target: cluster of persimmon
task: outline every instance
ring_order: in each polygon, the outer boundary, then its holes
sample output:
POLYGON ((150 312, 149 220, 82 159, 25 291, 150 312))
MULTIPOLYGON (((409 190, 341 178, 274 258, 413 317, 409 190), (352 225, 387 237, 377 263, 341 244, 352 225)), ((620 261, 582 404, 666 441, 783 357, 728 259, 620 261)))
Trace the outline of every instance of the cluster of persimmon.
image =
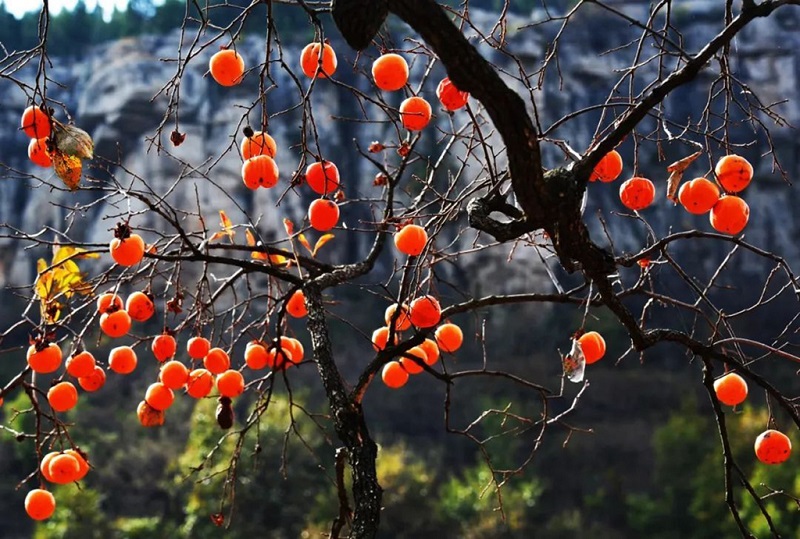
MULTIPOLYGON (((732 235, 738 235, 745 227, 749 219, 749 208, 745 201, 737 195, 749 185, 753 176, 753 167, 745 158, 732 154, 721 158, 714 168, 717 184, 703 177, 696 178, 683 184, 678 192, 678 202, 690 213, 698 215, 709 213, 710 226, 719 232, 732 235), (722 196, 718 184, 725 191, 722 196)), ((635 211, 643 210, 652 204, 655 198, 655 186, 649 179, 636 176, 624 182, 620 187, 619 195, 622 203, 626 208, 635 211)), ((622 171, 623 163, 621 156, 616 150, 612 150, 601 159, 590 176, 590 181, 612 182, 618 178, 622 171)))
MULTIPOLYGON (((49 453, 42 458, 39 469, 42 477, 47 481, 54 484, 66 484, 82 480, 87 474, 90 468, 84 454, 74 449, 69 449, 62 451, 54 451, 49 453)), ((34 520, 46 520, 55 512, 56 502, 54 495, 46 489, 40 488, 29 491, 24 502, 26 512, 34 520)))
MULTIPOLYGON (((308 219, 311 227, 322 232, 329 231, 339 223, 340 213, 336 200, 340 187, 339 171, 335 164, 325 159, 308 165, 303 176, 305 183, 322 198, 313 201, 308 208, 308 219)), ((261 131, 254 132, 247 127, 240 149, 243 157, 242 173, 243 183, 252 190, 274 187, 278 183, 279 171, 274 159, 277 151, 276 143, 271 136, 261 131)), ((392 92, 406 88, 409 77, 409 65, 401 55, 394 53, 385 53, 375 60, 372 66, 373 81, 380 90, 392 92)), ((335 73, 338 63, 335 51, 328 43, 313 42, 305 46, 300 53, 300 67, 305 76, 312 79, 327 79, 335 73)), ((209 70, 213 79, 222 86, 235 86, 241 82, 245 73, 245 61, 236 51, 224 48, 212 56, 209 62, 209 70)), ((432 109, 428 101, 419 96, 411 96, 403 101, 399 108, 401 122, 408 131, 420 131, 428 125, 432 116, 432 109)), ((448 78, 444 78, 437 87, 436 94, 443 107, 450 112, 465 107, 470 94, 458 90, 448 78)))
MULTIPOLYGON (((791 451, 791 440, 783 433, 773 429, 767 429, 756 438, 754 447, 757 458, 765 464, 779 464, 786 461, 790 457, 791 451)), ((730 372, 714 381, 713 387, 717 398, 721 403, 730 406, 736 406, 743 403, 748 395, 748 386, 743 377, 736 373, 730 372)))
POLYGON ((26 135, 31 139, 28 146, 28 158, 36 165, 45 168, 50 168, 52 165, 51 153, 48 148, 49 143, 48 140, 51 134, 51 123, 49 115, 42 109, 35 105, 31 105, 24 110, 21 119, 21 128, 26 135))
POLYGON ((397 389, 404 386, 408 381, 410 375, 422 373, 424 369, 423 365, 431 367, 437 363, 441 352, 454 353, 460 348, 463 342, 463 332, 456 324, 448 322, 441 324, 441 308, 438 301, 433 296, 425 295, 415 299, 408 305, 403 304, 399 309, 397 304, 390 305, 384 313, 385 325, 373 331, 371 340, 375 351, 384 350, 389 342, 390 335, 394 335, 394 345, 400 342, 400 334, 413 326, 421 330, 428 330, 438 325, 434 333, 434 339, 426 338, 419 346, 415 346, 404 352, 399 359, 390 361, 384 365, 382 372, 382 380, 390 388, 397 389))

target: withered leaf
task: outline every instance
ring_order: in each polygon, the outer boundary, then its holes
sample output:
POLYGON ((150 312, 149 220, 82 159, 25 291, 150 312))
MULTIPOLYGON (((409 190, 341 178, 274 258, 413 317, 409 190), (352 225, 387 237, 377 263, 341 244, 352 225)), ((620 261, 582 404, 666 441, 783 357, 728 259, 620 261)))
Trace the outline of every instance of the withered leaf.
POLYGON ((69 189, 74 191, 79 187, 82 170, 82 163, 80 158, 72 155, 68 155, 56 150, 51 155, 55 172, 62 180, 69 189))
POLYGON ((691 155, 677 161, 668 166, 667 170, 670 174, 668 182, 667 198, 677 203, 676 194, 680 185, 683 174, 690 164, 700 156, 703 152, 699 151, 691 155))
POLYGON ((65 125, 55 121, 54 144, 57 151, 67 155, 85 159, 93 159, 93 140, 87 132, 77 127, 70 125, 65 125))

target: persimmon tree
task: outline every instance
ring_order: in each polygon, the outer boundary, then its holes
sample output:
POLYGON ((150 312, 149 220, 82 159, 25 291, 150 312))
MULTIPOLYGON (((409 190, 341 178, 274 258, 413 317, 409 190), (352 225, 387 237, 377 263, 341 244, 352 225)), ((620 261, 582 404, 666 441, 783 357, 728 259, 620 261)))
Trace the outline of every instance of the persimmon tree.
MULTIPOLYGON (((249 66, 238 51, 244 23, 253 20, 262 1, 241 8, 188 2, 173 77, 162 86, 163 118, 148 137, 150 149, 179 170, 166 192, 156 192, 144 174, 110 156, 94 156, 91 137, 53 95, 48 12, 40 14, 40 45, 28 51, 4 50, 0 76, 30 99, 20 126, 31 139, 30 160, 48 169, 24 180, 65 196, 65 229, 29 230, 5 224, 5 236, 23 245, 52 248, 52 258, 42 258, 27 294, 28 307, 4 335, 25 329, 32 337, 27 362, 0 392, 25 391, 36 419, 34 432, 18 432, 44 464, 18 480, 33 485, 79 479, 91 462, 61 416, 83 392, 101 390, 106 376, 126 375, 146 362, 163 363, 137 410, 143 426, 162 425, 175 398, 218 398, 217 422, 238 445, 226 473, 233 490, 246 439, 256 434, 279 386, 289 391, 295 371, 316 370, 330 410, 322 421, 334 429, 339 449, 320 458, 333 473, 340 506, 331 510, 331 536, 374 537, 379 528, 383 494, 375 471, 378 451, 362 401, 368 392, 403 388, 415 375, 435 378, 444 397, 443 414, 447 431, 470 440, 483 452, 497 492, 532 461, 545 436, 579 433, 567 420, 588 388, 589 365, 604 357, 606 342, 591 326, 600 308, 628 335, 631 346, 619 361, 669 343, 700 363, 725 462, 720 480, 730 512, 744 537, 751 535, 739 515, 737 493, 747 491, 761 510, 774 536, 780 535, 760 495, 733 458, 727 433, 728 409, 759 388, 772 408, 768 428, 794 433, 800 424, 795 398, 762 366, 796 360, 797 316, 776 320, 773 337, 756 341, 748 335, 748 320, 771 316, 778 301, 798 302, 800 283, 782 254, 747 240, 747 191, 754 168, 736 153, 754 143, 785 177, 770 137, 771 125, 783 122, 778 110, 741 82, 732 66, 732 42, 747 26, 800 4, 797 0, 725 2, 714 36, 697 51, 686 47, 672 2, 657 2, 640 21, 611 3, 583 0, 564 10, 542 5, 542 19, 510 29, 507 4, 490 29, 473 24, 468 2, 456 8, 429 0, 284 1, 306 16, 315 38, 302 51, 292 52, 267 0, 261 61, 249 66), (535 380, 495 367, 489 350, 480 369, 464 369, 454 360, 463 341, 478 336, 448 321, 463 313, 518 309, 521 304, 573 305, 582 323, 564 330, 565 353, 552 349, 552 358, 563 363, 563 378, 535 380), (640 30, 640 39, 600 53, 619 56, 622 67, 605 100, 555 118, 541 107, 539 90, 560 80, 561 39, 587 11, 617 18, 640 30), (203 162, 188 162, 176 150, 189 137, 180 127, 184 76, 199 65, 222 91, 239 86, 256 89, 240 97, 240 120, 230 125, 231 143, 203 162), (449 283, 446 269, 483 256, 507 257, 509 266, 543 264, 551 279, 550 289, 476 296, 449 283), (342 287, 385 302, 387 316, 369 328, 351 326, 345 338, 373 345, 370 359, 347 373, 330 326, 337 313, 331 300, 342 287), (534 414, 487 408, 467 426, 451 421, 450 404, 465 379, 509 384, 530 394, 534 414), (368 178, 344 169, 319 133, 324 121, 377 125, 381 140, 354 140, 346 149, 374 171, 368 178), (536 433, 526 455, 514 467, 497 467, 478 432, 483 422, 502 418, 500 437, 536 433), (718 286, 739 256, 761 259, 760 293, 733 301, 718 286), (671 94, 704 73, 708 91, 687 119, 671 113, 671 94), (556 30, 535 67, 514 54, 514 38, 544 27, 556 30), (657 204, 677 205, 675 212, 710 215, 709 224, 687 228, 648 221, 648 209, 657 204), (104 244, 79 240, 82 218, 99 210, 115 225, 104 244), (314 96, 323 85, 338 99, 353 102, 354 118, 324 117, 314 96), (715 270, 706 276, 679 254, 685 244, 708 244, 715 270), (265 220, 288 196, 310 200, 307 217, 265 220), (587 201, 620 183, 620 205, 599 208, 599 217, 586 212, 587 201), (672 165, 648 171, 638 164, 640 152, 657 150, 676 156, 672 165), (300 123, 287 148, 267 133, 287 117, 300 123), (617 249, 614 230, 632 228, 643 237, 635 249, 617 249), (269 208, 241 201, 266 188, 280 194, 269 208), (289 85, 295 102, 277 109, 270 97, 278 85, 289 85), (591 141, 573 141, 573 127, 590 120, 595 128, 591 141), (749 122, 753 140, 731 140, 729 125, 749 122), (242 177, 221 174, 221 162, 242 157, 242 177), (144 335, 136 325, 156 316, 164 334, 144 335), (369 247, 347 259, 336 248, 350 243, 369 247), (89 355, 99 342, 115 345, 108 358, 89 355), (18 78, 22 66, 36 63, 36 79, 18 78), (248 411, 236 414, 233 404, 247 397, 248 411), (291 317, 305 322, 303 332, 295 332, 291 317), (233 194, 242 181, 249 191, 244 197, 233 194), (340 32, 349 46, 331 47, 340 32), (681 294, 663 283, 681 282, 681 294), (502 69, 486 57, 505 58, 502 69), (211 197, 199 197, 197 181, 211 197), (277 161, 295 163, 279 170, 277 161)), ((787 459, 790 448, 783 433, 771 429, 758 438, 755 455, 769 464, 787 459)), ((33 519, 48 518, 56 504, 42 487, 25 502, 33 519)))

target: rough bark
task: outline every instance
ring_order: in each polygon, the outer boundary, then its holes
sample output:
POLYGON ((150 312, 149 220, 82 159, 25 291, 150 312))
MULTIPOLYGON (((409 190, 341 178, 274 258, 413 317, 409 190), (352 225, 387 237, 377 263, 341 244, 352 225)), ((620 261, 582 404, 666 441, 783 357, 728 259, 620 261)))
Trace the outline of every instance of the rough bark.
POLYGON ((378 482, 376 468, 377 446, 370 435, 361 406, 352 399, 333 357, 320 287, 312 282, 304 288, 308 312, 307 325, 312 341, 314 361, 317 365, 330 406, 336 432, 344 446, 353 476, 353 519, 350 534, 351 538, 371 538, 376 536, 379 527, 382 494, 382 490, 378 482))

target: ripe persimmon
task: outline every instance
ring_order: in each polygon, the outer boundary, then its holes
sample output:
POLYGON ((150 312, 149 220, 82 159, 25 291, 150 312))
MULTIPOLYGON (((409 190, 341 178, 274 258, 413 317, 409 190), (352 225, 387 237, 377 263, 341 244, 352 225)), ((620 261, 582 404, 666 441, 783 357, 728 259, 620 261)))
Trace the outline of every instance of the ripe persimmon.
POLYGON ((267 188, 271 188, 277 185, 279 173, 278 167, 274 160, 267 155, 257 155, 246 160, 242 166, 242 176, 245 186, 252 190, 256 190, 260 187, 267 188))
POLYGON ((241 143, 241 150, 242 156, 245 161, 254 157, 265 155, 274 159, 277 152, 277 146, 273 137, 262 131, 256 131, 250 136, 245 136, 241 143))
POLYGON ((42 476, 49 482, 54 482, 50 473, 49 466, 52 459, 62 453, 57 451, 53 451, 48 453, 43 457, 39 467, 42 476))
POLYGON ((64 453, 59 453, 50 460, 48 468, 52 483, 60 484, 66 484, 74 481, 79 475, 81 471, 81 467, 77 459, 72 455, 64 453))
POLYGON ((96 365, 91 374, 78 378, 78 382, 82 389, 88 392, 93 392, 99 390, 104 386, 106 379, 106 374, 102 367, 96 365))
POLYGON ((248 367, 254 370, 259 370, 267 367, 270 361, 270 357, 266 348, 264 345, 258 342, 250 342, 246 347, 244 355, 245 363, 248 367))
POLYGON ((387 91, 395 91, 404 87, 408 81, 409 75, 409 67, 405 59, 400 55, 393 53, 388 53, 382 55, 373 62, 372 69, 372 75, 376 86, 382 90, 387 91))
POLYGON ((163 410, 158 410, 151 406, 145 400, 141 400, 137 407, 137 417, 139 420, 141 425, 145 427, 154 427, 163 425, 165 420, 165 414, 163 410))
POLYGON ((209 68, 212 78, 221 85, 228 87, 236 85, 241 82, 245 69, 245 62, 241 55, 235 51, 230 49, 226 49, 217 52, 209 59, 209 68))
POLYGON ((463 107, 467 104, 469 97, 469 93, 460 90, 452 83, 448 77, 441 80, 437 87, 436 93, 437 97, 444 108, 449 111, 454 111, 463 107))
POLYGON ((127 299, 125 305, 125 309, 133 320, 140 322, 144 322, 150 319, 155 313, 155 305, 151 298, 143 292, 137 291, 131 294, 127 299))
POLYGON ((323 161, 313 163, 307 166, 305 173, 305 180, 309 187, 318 194, 330 194, 340 187, 340 176, 337 166, 332 162, 323 160, 323 161))
POLYGON ((678 193, 678 199, 681 204, 689 213, 696 214, 703 214, 711 210, 719 199, 720 195, 719 190, 715 184, 705 178, 699 177, 683 184, 678 193))
POLYGON ((229 369, 217 376, 216 381, 217 388, 221 396, 225 397, 234 398, 238 397, 244 392, 245 384, 244 378, 240 372, 236 370, 229 369))
POLYGON ((606 343, 602 336, 597 331, 590 331, 583 334, 578 340, 585 358, 586 364, 591 364, 601 360, 606 351, 606 343))
POLYGON ((174 392, 162 382, 157 382, 150 385, 146 391, 145 398, 145 402, 155 409, 162 411, 168 409, 174 402, 174 392))
POLYGON ((394 237, 394 242, 397 249, 403 253, 410 256, 417 256, 421 254, 428 240, 428 235, 424 228, 418 225, 410 224, 405 226, 396 233, 394 237))
POLYGON ((121 297, 114 293, 108 292, 100 295, 97 300, 97 309, 98 313, 103 314, 111 311, 115 311, 123 308, 123 301, 121 297))
POLYGON ((436 343, 441 351, 452 353, 458 350, 461 346, 463 342, 463 333, 458 325, 451 323, 446 323, 438 327, 435 333, 436 343))
POLYGON ((209 340, 201 336, 197 336, 189 339, 187 343, 187 352, 190 357, 195 360, 201 360, 207 355, 211 348, 211 345, 209 340))
MULTIPOLYGON (((411 321, 408 316, 408 306, 402 305, 401 312, 397 315, 397 319, 395 322, 395 331, 405 331, 411 327, 411 321)), ((386 308, 384 315, 384 319, 387 326, 390 326, 395 315, 395 312, 398 306, 397 304, 392 304, 386 308)))
POLYGON ((336 203, 327 199, 321 198, 315 200, 309 205, 308 216, 311 227, 319 231, 324 232, 328 231, 337 225, 340 215, 339 207, 336 203))
POLYGON ((620 154, 616 150, 612 150, 600 159, 590 176, 590 181, 612 182, 618 178, 622 171, 623 167, 623 162, 620 154))
POLYGON ((174 390, 182 389, 186 384, 188 380, 189 372, 188 368, 182 363, 176 360, 172 360, 163 364, 160 369, 159 378, 162 384, 168 388, 174 390))
POLYGON ((748 392, 748 387, 746 381, 739 375, 735 373, 728 373, 714 381, 714 389, 718 400, 724 404, 731 406, 735 406, 742 403, 746 399, 748 392))
POLYGON ((382 379, 385 385, 393 389, 397 389, 405 385, 409 378, 409 374, 398 361, 390 361, 383 367, 382 374, 382 379))
POLYGON ((321 78, 326 78, 331 76, 335 73, 338 62, 334 49, 328 44, 311 43, 302 48, 300 61, 302 70, 305 75, 310 78, 317 76, 321 78))
POLYGON ((727 234, 736 235, 740 233, 746 226, 749 220, 749 207, 743 199, 734 195, 723 195, 713 207, 709 215, 710 224, 716 231, 727 234))
POLYGON ((209 350, 203 361, 204 367, 212 374, 216 375, 222 373, 230 368, 230 358, 227 352, 220 348, 216 347, 209 350))
POLYGON ((307 316, 307 309, 305 303, 305 296, 302 290, 296 290, 286 302, 286 312, 291 316, 295 318, 301 318, 307 316))
POLYGON ((33 489, 27 493, 24 504, 26 512, 31 519, 38 521, 46 520, 51 517, 55 510, 56 506, 56 502, 53 494, 46 490, 42 489, 33 489))
POLYGON ((71 355, 66 361, 65 366, 67 373, 76 378, 90 375, 94 370, 96 363, 94 356, 89 351, 84 351, 71 355))
POLYGON ((282 346, 272 345, 274 346, 267 350, 267 366, 274 370, 282 370, 294 365, 293 357, 289 348, 282 346))
POLYGON ((82 454, 78 451, 72 449, 64 450, 64 454, 70 455, 78 462, 79 466, 79 472, 74 480, 79 481, 83 479, 89 472, 90 468, 88 463, 82 454))
POLYGON ((134 350, 129 346, 120 346, 112 349, 109 353, 108 365, 111 370, 119 374, 129 374, 135 370, 138 362, 137 356, 134 350))
POLYGON ((737 193, 745 189, 752 180, 754 171, 752 165, 744 158, 734 154, 723 156, 718 162, 715 167, 715 173, 720 184, 728 193, 737 193))
POLYGON ((298 364, 304 360, 304 348, 301 342, 297 339, 285 336, 281 336, 279 343, 279 347, 273 344, 273 350, 275 351, 273 368, 280 369, 289 367, 298 364))
POLYGON ((430 339, 425 339, 419 346, 425 351, 426 355, 425 363, 430 366, 434 365, 438 360, 440 355, 440 351, 438 345, 434 340, 430 339))
POLYGON ((62 352, 59 346, 53 342, 46 345, 40 346, 38 350, 36 345, 31 345, 27 352, 27 360, 28 364, 34 372, 42 374, 52 373, 60 367, 62 360, 62 352))
POLYGON ((432 112, 431 106, 423 97, 416 96, 405 99, 401 104, 399 109, 403 126, 410 131, 420 131, 426 127, 431 120, 432 112))
POLYGON ((404 353, 404 356, 399 359, 401 366, 410 374, 418 374, 424 371, 424 367, 411 358, 416 358, 423 364, 427 364, 427 355, 424 349, 419 346, 415 346, 404 353))
MULTIPOLYGON (((373 345, 374 351, 379 351, 385 349, 388 342, 390 330, 389 327, 384 326, 373 331, 371 338, 373 345)), ((397 333, 395 333, 395 345, 397 341, 397 333)))
POLYGON ((641 177, 633 177, 623 183, 620 187, 620 199, 623 205, 629 209, 635 211, 641 210, 646 208, 654 201, 655 195, 655 186, 649 179, 641 177))
POLYGON ((187 382, 187 393, 194 398, 202 398, 207 396, 213 388, 214 384, 214 378, 211 372, 205 369, 194 369, 189 374, 187 382))
POLYGON ((409 317, 412 324, 419 328, 425 328, 432 327, 439 323, 441 316, 441 308, 438 301, 433 296, 422 296, 412 301, 409 308, 409 317))
POLYGON ((48 391, 47 398, 50 405, 56 412, 65 412, 71 409, 77 404, 78 398, 78 391, 72 383, 64 381, 52 386, 48 391))
POLYGON ((21 119, 21 128, 27 136, 33 139, 44 139, 50 136, 51 132, 51 125, 49 115, 39 107, 35 105, 31 105, 24 110, 21 119))
POLYGON ((754 447, 757 458, 762 462, 766 464, 779 464, 787 460, 791 453, 792 445, 790 439, 783 433, 777 430, 769 429, 760 434, 755 441, 754 447))
POLYGON ((164 333, 157 336, 152 340, 151 349, 155 357, 158 361, 163 362, 175 356, 177 349, 177 343, 174 337, 168 333, 164 333))
POLYGON ((112 257, 116 263, 122 266, 132 266, 138 264, 144 256, 145 250, 145 245, 143 239, 138 234, 132 233, 129 237, 122 239, 116 237, 111 240, 110 245, 110 252, 112 257))
POLYGON ((108 312, 101 315, 99 323, 102 331, 111 338, 118 338, 124 336, 130 331, 132 323, 130 315, 124 310, 119 310, 112 312, 108 312))
POLYGON ((52 159, 49 152, 47 150, 47 138, 41 138, 39 139, 31 139, 28 148, 28 156, 31 161, 38 166, 45 168, 50 168, 52 165, 52 159))

